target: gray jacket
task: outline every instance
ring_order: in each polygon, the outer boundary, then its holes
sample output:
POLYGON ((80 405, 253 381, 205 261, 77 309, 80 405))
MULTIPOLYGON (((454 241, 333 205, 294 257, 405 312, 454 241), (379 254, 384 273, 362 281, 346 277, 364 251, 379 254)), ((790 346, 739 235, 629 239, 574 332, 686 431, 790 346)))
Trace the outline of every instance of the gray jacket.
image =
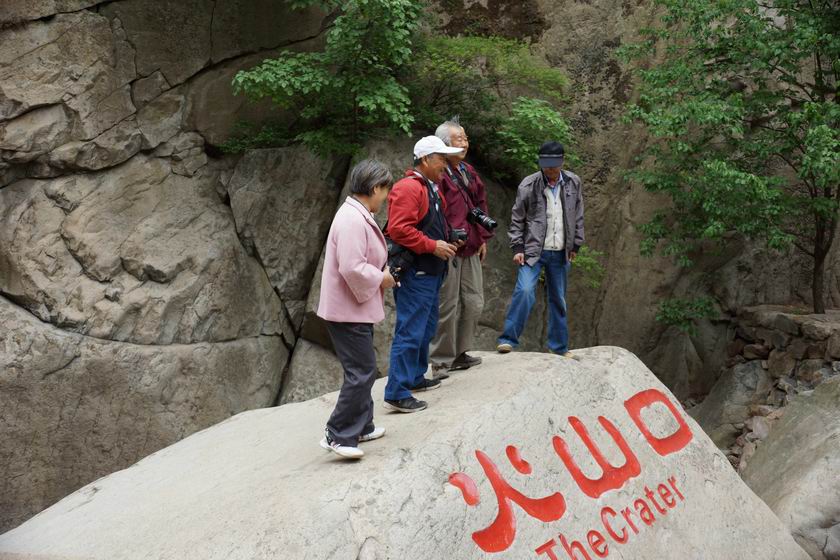
MULTIPOLYGON (((518 188, 516 198, 512 210, 511 221, 508 233, 510 240, 510 246, 515 254, 524 252, 526 263, 530 266, 536 264, 540 257, 545 240, 547 227, 545 189, 547 185, 541 171, 524 178, 518 188)), ((562 202, 564 217, 565 248, 567 252, 572 251, 577 252, 584 243, 584 210, 581 180, 576 174, 563 170, 562 202)))

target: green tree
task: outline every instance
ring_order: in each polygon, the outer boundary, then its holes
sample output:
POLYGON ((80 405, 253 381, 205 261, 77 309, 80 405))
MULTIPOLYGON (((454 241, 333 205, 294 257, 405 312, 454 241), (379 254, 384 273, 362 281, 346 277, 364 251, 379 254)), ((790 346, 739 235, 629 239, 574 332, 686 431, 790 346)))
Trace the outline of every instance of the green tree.
POLYGON ((301 1, 292 3, 297 7, 318 4, 337 13, 326 38, 326 46, 324 52, 304 53, 283 52, 278 58, 266 60, 255 68, 239 72, 233 80, 234 91, 255 100, 266 98, 300 116, 296 138, 320 153, 353 153, 375 131, 385 129, 409 133, 413 122, 407 88, 400 82, 400 76, 411 57, 413 36, 418 26, 421 3, 416 0, 346 0, 344 1, 301 1))
POLYGON ((568 80, 564 74, 533 53, 528 45, 519 41, 497 37, 463 36, 454 37, 432 36, 419 41, 411 69, 410 91, 419 124, 431 129, 448 117, 457 114, 467 127, 473 143, 484 159, 492 162, 495 174, 515 179, 534 170, 537 149, 542 142, 552 138, 568 144, 572 141, 571 129, 559 110, 564 100, 568 80))
POLYGON ((824 313, 823 283, 825 259, 837 234, 840 187, 838 78, 840 74, 840 5, 830 0, 656 0, 662 12, 662 26, 644 31, 644 41, 625 50, 629 58, 636 61, 641 87, 639 101, 629 109, 629 116, 643 123, 655 140, 631 175, 648 190, 668 194, 672 205, 643 227, 643 252, 650 253, 658 247, 688 266, 692 252, 708 241, 721 243, 731 231, 763 241, 772 249, 785 249, 793 245, 813 259, 812 292, 815 312, 824 313))

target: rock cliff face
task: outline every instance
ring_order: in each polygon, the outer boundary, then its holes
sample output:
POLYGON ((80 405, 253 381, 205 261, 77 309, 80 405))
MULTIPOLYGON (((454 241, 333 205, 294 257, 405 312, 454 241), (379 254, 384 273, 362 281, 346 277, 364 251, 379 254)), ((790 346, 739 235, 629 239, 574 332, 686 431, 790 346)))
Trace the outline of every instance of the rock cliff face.
MULTIPOLYGON (((239 120, 289 119, 267 104, 250 104, 231 93, 233 74, 285 49, 319 49, 330 18, 314 9, 291 13, 281 0, 7 0, 0 11, 0 329, 0 465, 0 531, 11 527, 80 486, 241 410, 310 398, 338 387, 341 375, 322 327, 315 316, 323 241, 343 192, 349 161, 318 158, 297 147, 253 151, 240 157, 221 157, 218 148, 239 120)), ((621 121, 623 103, 634 96, 631 76, 616 60, 615 49, 652 21, 650 6, 612 0, 581 3, 444 1, 436 4, 445 33, 484 31, 527 39, 572 80, 567 110, 580 143, 589 244, 606 253, 607 279, 599 290, 584 289, 572 273, 569 301, 573 345, 616 344, 634 350, 679 397, 708 391, 714 383, 733 331, 728 322, 706 323, 691 337, 655 324, 655 302, 662 297, 690 293, 701 279, 721 301, 724 316, 745 305, 764 302, 801 303, 807 299, 807 273, 799 261, 767 255, 734 243, 725 254, 702 257, 699 272, 683 273, 665 260, 640 258, 636 228, 661 202, 628 186, 621 177, 646 139, 621 121)), ((501 223, 485 266, 486 304, 480 323, 478 348, 493 348, 515 278, 504 233, 515 186, 488 182, 490 211, 501 223)), ((398 177, 410 162, 410 138, 371 143, 366 154, 387 161, 398 177)), ((524 350, 540 350, 545 323, 544 304, 539 299, 526 332, 524 350)), ((394 302, 388 295, 389 317, 375 330, 380 370, 386 373, 394 302)), ((840 276, 833 272, 827 282, 832 304, 840 303, 840 276)))
POLYGON ((293 321, 300 322, 308 289, 343 178, 343 162, 324 162, 295 149, 268 154, 252 154, 242 160, 207 158, 208 145, 222 143, 238 120, 277 116, 269 105, 247 105, 229 89, 232 74, 285 48, 318 49, 327 20, 316 9, 292 14, 284 1, 189 0, 185 2, 56 0, 5 3, 0 13, 0 331, 0 397, 3 477, 0 483, 0 530, 11 527, 79 486, 243 410, 275 403, 296 339, 293 321))

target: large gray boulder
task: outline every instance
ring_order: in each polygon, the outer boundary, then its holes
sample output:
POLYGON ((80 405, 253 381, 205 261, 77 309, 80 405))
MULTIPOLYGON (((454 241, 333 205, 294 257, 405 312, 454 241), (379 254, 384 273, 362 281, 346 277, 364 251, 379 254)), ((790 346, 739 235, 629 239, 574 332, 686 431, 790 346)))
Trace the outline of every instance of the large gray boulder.
POLYGON ((17 162, 29 161, 66 141, 92 139, 134 113, 129 84, 135 78, 134 51, 119 24, 93 12, 83 10, 76 13, 60 14, 50 21, 35 21, 22 25, 0 30, 0 42, 4 47, 0 53, 0 137, 6 137, 0 148, 7 151, 0 158, 17 162), (27 127, 32 126, 32 136, 24 142, 9 140, 21 137, 13 132, 27 127), (38 111, 35 115, 27 115, 30 110, 38 111))
POLYGON ((249 252, 257 257, 268 275, 272 285, 283 300, 305 300, 334 214, 339 193, 346 174, 346 161, 321 158, 301 147, 249 151, 239 161, 227 186, 229 196, 238 235, 249 252))
POLYGON ((210 168, 190 179, 173 173, 168 160, 138 156, 124 165, 98 173, 67 176, 49 181, 25 180, 0 189, 0 290, 44 321, 97 338, 147 344, 214 342, 281 332, 283 325, 281 304, 256 260, 246 254, 237 237, 230 209, 221 204, 216 191, 217 173, 210 168))
POLYGON ((691 414, 719 447, 729 447, 741 431, 735 424, 741 424, 750 418, 750 405, 765 404, 773 387, 772 377, 761 365, 760 360, 753 360, 733 367, 725 371, 710 393, 701 404, 691 410, 691 414))
POLYGON ((812 393, 797 396, 785 410, 784 416, 774 427, 769 436, 759 447, 743 474, 744 480, 770 507, 790 530, 797 541, 815 560, 840 560, 840 480, 837 475, 840 471, 840 379, 833 379, 818 386, 812 393))
POLYGON ((4 24, 15 23, 38 19, 65 12, 72 12, 102 3, 107 0, 4 0, 3 9, 0 13, 0 25, 4 24))
MULTIPOLYGON (((748 489, 709 439, 682 410, 664 386, 632 354, 616 348, 600 347, 579 352, 580 362, 543 354, 486 355, 483 365, 428 396, 431 408, 416 415, 385 414, 377 405, 375 421, 388 430, 385 438, 363 446, 367 455, 357 464, 347 464, 316 445, 337 394, 301 403, 242 414, 161 451, 126 470, 104 477, 0 538, 0 552, 91 559, 260 559, 281 556, 300 559, 477 558, 566 558, 565 547, 631 558, 655 558, 804 560, 808 559, 767 506, 748 489), (604 478, 583 443, 588 431, 596 438, 591 450, 603 448, 605 456, 597 459, 609 473, 604 478)), ((376 383, 373 400, 382 402, 383 380, 376 383)))
POLYGON ((281 374, 290 354, 280 336, 252 336, 227 342, 180 345, 141 345, 101 340, 64 331, 47 324, 0 296, 0 421, 0 462, 3 474, 0 481, 0 529, 9 529, 73 491, 103 475, 125 467, 155 451, 241 411, 271 405, 279 389, 281 374))
POLYGON ((305 401, 340 389, 344 378, 342 365, 331 349, 325 348, 301 338, 296 343, 293 356, 289 364, 288 370, 284 376, 284 381, 279 400, 279 404, 305 401))

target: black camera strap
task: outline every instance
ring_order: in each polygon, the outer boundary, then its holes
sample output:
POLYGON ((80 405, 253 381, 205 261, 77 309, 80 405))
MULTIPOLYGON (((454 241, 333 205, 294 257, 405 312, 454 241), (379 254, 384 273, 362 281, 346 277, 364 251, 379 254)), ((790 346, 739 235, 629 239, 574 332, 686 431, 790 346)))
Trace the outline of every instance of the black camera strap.
POLYGON ((478 206, 474 201, 471 194, 463 182, 464 178, 460 176, 460 172, 453 172, 450 166, 447 165, 446 172, 455 183, 459 191, 467 204, 468 210, 478 206))

